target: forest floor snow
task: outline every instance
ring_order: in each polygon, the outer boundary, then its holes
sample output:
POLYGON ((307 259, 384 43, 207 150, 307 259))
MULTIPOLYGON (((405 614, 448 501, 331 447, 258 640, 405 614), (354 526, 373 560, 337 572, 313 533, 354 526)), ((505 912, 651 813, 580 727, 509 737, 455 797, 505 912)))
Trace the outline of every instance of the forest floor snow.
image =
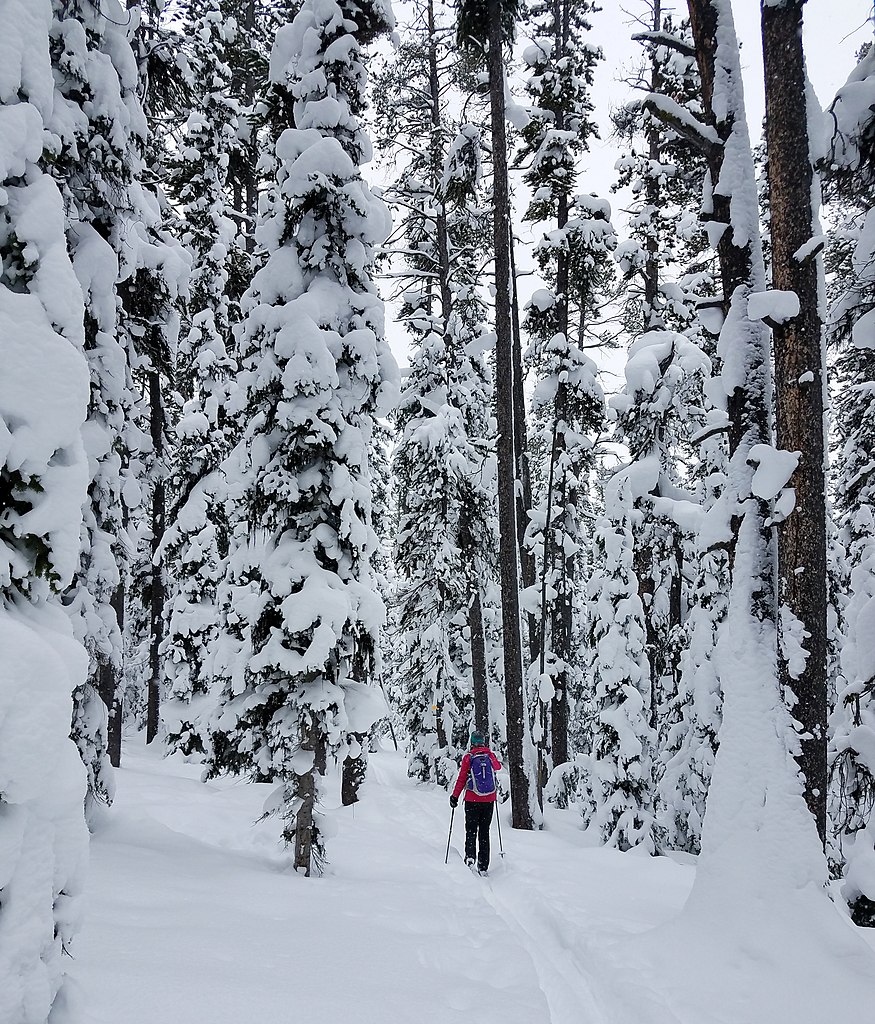
MULTIPOLYGON (((264 800, 274 787, 224 779, 201 784, 199 767, 148 748, 138 736, 126 743, 115 806, 104 815, 93 837, 86 922, 70 969, 86 1024, 286 1024, 306 1020, 327 1024, 452 1024, 471 1018, 483 1024, 760 1024, 756 1012, 742 1020, 727 1007, 673 996, 638 969, 623 951, 629 939, 671 920, 679 912, 693 883, 694 865, 588 846, 575 811, 548 810, 546 829, 538 834, 510 830, 507 803, 501 810, 506 858, 500 858, 493 824, 493 866, 488 878, 475 877, 462 864, 463 814, 456 814, 450 863, 444 866, 449 811, 445 792, 407 780, 403 755, 384 751, 372 756, 361 803, 351 808, 326 808, 334 834, 328 838, 329 865, 323 878, 307 880, 291 871, 289 855, 277 845, 278 820, 259 821, 264 800)), ((848 996, 834 992, 836 1018, 857 1021, 856 1008, 875 998, 870 972, 851 967, 848 996)), ((769 986, 783 984, 780 955, 776 956, 769 986)), ((827 1024, 806 1020, 794 1013, 793 1024, 827 1024)))

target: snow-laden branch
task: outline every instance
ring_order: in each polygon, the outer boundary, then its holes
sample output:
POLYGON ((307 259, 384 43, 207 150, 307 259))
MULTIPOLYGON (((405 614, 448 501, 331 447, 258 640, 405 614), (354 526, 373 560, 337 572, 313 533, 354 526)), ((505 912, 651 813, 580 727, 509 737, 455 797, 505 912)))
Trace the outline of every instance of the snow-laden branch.
POLYGON ((671 49, 685 56, 696 57, 695 47, 684 39, 666 31, 656 31, 652 30, 633 34, 632 40, 642 42, 646 42, 671 49))
POLYGON ((639 102, 641 107, 688 142, 708 159, 713 159, 722 147, 722 143, 715 129, 697 118, 688 110, 669 97, 655 93, 650 93, 639 102))

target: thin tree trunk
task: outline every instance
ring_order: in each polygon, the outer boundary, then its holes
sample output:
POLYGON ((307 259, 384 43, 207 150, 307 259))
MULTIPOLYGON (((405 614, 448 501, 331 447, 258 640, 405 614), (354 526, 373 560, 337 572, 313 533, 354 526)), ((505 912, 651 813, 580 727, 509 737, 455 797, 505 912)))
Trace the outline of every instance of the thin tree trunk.
MULTIPOLYGON (((661 310, 657 310, 659 291, 659 258, 657 241, 651 229, 646 240, 646 256, 644 272, 645 330, 657 329, 664 326, 661 310)), ((661 131, 657 123, 651 122, 648 126, 646 133, 649 160, 659 163, 661 156, 661 131)), ((646 180, 645 190, 647 202, 653 211, 652 217, 659 217, 660 193, 659 181, 651 173, 646 180)), ((659 62, 654 51, 651 67, 650 89, 652 93, 660 93, 662 85, 659 62)), ((652 27, 654 32, 661 31, 661 0, 651 0, 653 11, 652 27)))
POLYGON ((553 515, 556 465, 564 435, 560 429, 558 398, 554 410, 553 434, 547 484, 547 502, 543 533, 539 630, 540 636, 538 668, 539 682, 537 697, 540 731, 537 747, 537 766, 536 779, 538 804, 543 810, 543 789, 546 782, 547 772, 546 758, 548 733, 547 724, 547 702, 540 696, 540 683, 545 673, 547 638, 549 634, 552 644, 555 640, 555 634, 548 627, 548 621, 553 618, 547 614, 547 588, 554 566, 554 546, 551 541, 554 532, 553 515))
MULTIPOLYGON (((516 524, 520 569, 523 588, 534 587, 537 573, 535 557, 525 542, 525 536, 533 503, 531 477, 528 453, 527 426, 525 404, 521 330, 517 289, 514 239, 511 231, 509 238, 509 255, 511 271, 511 317, 513 337, 513 394, 514 440, 516 462, 517 488, 516 524)), ((528 612, 526 616, 529 657, 531 665, 537 662, 541 643, 538 619, 534 613, 528 612)))
MULTIPOLYGON (((259 157, 258 141, 252 128, 252 115, 257 89, 256 78, 250 66, 245 75, 243 95, 250 124, 251 137, 247 144, 247 158, 245 162, 245 168, 241 168, 243 179, 238 192, 246 203, 243 211, 246 216, 245 243, 246 250, 250 255, 255 252, 256 244, 254 232, 258 209, 258 183, 256 169, 259 157)), ((256 26, 256 0, 248 0, 243 10, 241 27, 245 38, 253 40, 256 26)))
POLYGON ((805 780, 805 797, 823 843, 826 835, 827 751, 826 505, 825 500, 824 377, 822 329, 818 306, 818 260, 794 258, 794 254, 815 234, 812 204, 813 174, 807 124, 806 81, 802 40, 803 0, 785 0, 780 4, 761 4, 764 65, 773 288, 795 292, 801 305, 796 318, 773 328, 776 396, 777 447, 801 453, 799 465, 788 484, 796 490, 795 512, 778 524, 779 602, 804 626, 807 656, 801 672, 791 664, 784 621, 779 633, 781 683, 793 692, 797 701, 792 710, 803 729, 799 765, 805 780))
POLYGON ((506 722, 513 828, 529 829, 534 827, 530 797, 530 781, 526 759, 526 721, 521 652, 517 530, 516 525, 516 469, 514 423, 513 335, 511 317, 511 280, 509 202, 505 123, 504 74, 501 33, 501 5, 499 0, 488 0, 489 43, 488 60, 492 126, 495 269, 496 383, 499 528, 506 722))
POLYGON ((649 719, 650 727, 656 729, 658 684, 659 680, 659 638, 653 619, 653 609, 655 586, 653 573, 654 561, 654 554, 651 546, 636 542, 634 552, 634 570, 638 583, 638 592, 642 606, 644 619, 646 652, 650 671, 650 698, 649 719))
MULTIPOLYGON (((569 719, 568 696, 568 668, 570 663, 572 648, 573 609, 572 604, 576 561, 574 553, 567 556, 563 555, 563 568, 555 610, 553 630, 554 647, 564 666, 554 678, 554 695, 551 702, 551 744, 552 762, 554 768, 568 761, 568 731, 569 719)), ((577 496, 576 489, 566 495, 566 487, 563 483, 564 504, 567 510, 576 508, 577 496)), ((576 532, 577 524, 576 516, 569 522, 570 512, 566 510, 564 531, 569 537, 572 527, 576 532)))
POLYGON ((149 672, 146 735, 146 742, 151 744, 158 732, 160 708, 160 685, 161 673, 160 652, 164 628, 165 586, 162 561, 158 554, 165 527, 165 487, 163 462, 164 450, 164 421, 160 374, 155 370, 149 372, 150 424, 156 470, 156 477, 152 493, 151 522, 152 533, 151 542, 152 565, 151 574, 149 672))
POLYGON ((300 802, 295 818, 293 835, 285 833, 286 841, 294 841, 294 865, 297 870, 310 877, 313 867, 313 854, 320 844, 316 820, 316 808, 318 789, 318 777, 324 774, 327 756, 325 737, 321 728, 321 721, 311 713, 301 728, 301 750, 313 753, 314 762, 312 768, 303 775, 295 776, 294 794, 300 802))
MULTIPOLYGON (((639 584, 639 596, 642 602, 650 678, 650 725, 656 729, 658 695, 661 672, 659 653, 659 635, 653 619, 655 587, 653 551, 636 542, 634 554, 634 568, 639 584)), ((645 313, 643 326, 645 331, 664 327, 662 311, 658 309, 660 274, 660 264, 657 240, 651 227, 646 238, 646 256, 643 276, 645 313)), ((649 159, 657 164, 661 157, 661 126, 651 121, 645 132, 649 159)), ((660 184, 651 173, 646 179, 645 186, 646 201, 653 218, 659 217, 660 198, 660 184)), ((650 91, 658 94, 662 87, 659 62, 654 51, 650 72, 650 91)), ((652 0, 652 29, 656 33, 662 29, 661 0, 652 0)), ((653 519, 653 513, 648 504, 642 511, 644 516, 653 519)))
POLYGON ((468 612, 471 652, 474 704, 474 728, 488 738, 490 730, 490 724, 488 700, 488 687, 485 648, 485 638, 482 613, 482 605, 479 587, 474 588, 468 612))
POLYGON ((451 342, 448 329, 452 310, 452 295, 450 281, 449 245, 446 207, 440 187, 444 158, 441 131, 440 85, 433 0, 428 0, 427 11, 427 22, 429 37, 429 85, 431 105, 430 113, 432 132, 430 143, 430 159, 433 190, 438 196, 436 215, 436 237, 438 252, 438 282, 445 343, 451 342))
MULTIPOLYGON (((673 533, 673 550, 675 565, 670 588, 669 603, 669 636, 675 639, 683 623, 683 582, 684 556, 682 538, 678 532, 673 533)), ((677 693, 680 676, 680 651, 677 643, 672 642, 665 668, 672 678, 672 692, 677 693)))

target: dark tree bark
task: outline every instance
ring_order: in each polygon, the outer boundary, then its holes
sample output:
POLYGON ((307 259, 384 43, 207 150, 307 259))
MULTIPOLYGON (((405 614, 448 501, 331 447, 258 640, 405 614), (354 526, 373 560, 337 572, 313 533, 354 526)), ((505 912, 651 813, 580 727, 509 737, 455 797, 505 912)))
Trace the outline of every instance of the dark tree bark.
POLYGON ((779 629, 781 683, 793 692, 797 701, 792 711, 803 731, 799 764, 805 779, 805 797, 823 843, 826 835, 827 754, 826 507, 825 501, 824 386, 825 367, 822 356, 822 327, 818 307, 818 264, 816 259, 796 259, 794 255, 814 234, 812 199, 813 174, 807 124, 806 83, 802 40, 803 0, 786 0, 761 6, 766 105, 766 130, 772 254, 772 287, 796 293, 800 303, 800 315, 773 329, 775 371, 777 447, 801 453, 799 465, 788 484, 796 490, 795 512, 778 524, 779 601, 801 622, 807 635, 803 645, 808 653, 803 671, 797 675, 790 671, 783 630, 779 629))
MULTIPOLYGON (((742 449, 748 451, 754 444, 771 442, 768 400, 771 384, 767 354, 752 348, 744 357, 744 380, 726 400, 729 423, 727 436, 730 460, 742 449)), ((758 273, 755 264, 754 239, 736 239, 732 226, 731 196, 712 192, 712 210, 704 216, 710 221, 726 226, 720 236, 717 249, 724 317, 737 290, 756 284, 758 273)), ((717 44, 718 11, 711 0, 688 0, 691 27, 702 86, 702 98, 706 122, 715 127, 723 144, 729 138, 733 127, 732 115, 718 123, 713 108, 713 98, 717 44)), ((754 503, 760 542, 757 556, 758 586, 752 597, 751 614, 761 622, 774 622, 776 613, 774 582, 774 561, 771 528, 767 525, 771 511, 766 501, 750 498, 754 503)), ((702 146, 712 183, 720 180, 725 146, 702 146)), ((728 553, 730 572, 734 571, 734 558, 742 514, 737 507, 732 516, 728 553)))
POLYGON ((160 709, 160 691, 161 669, 160 652, 164 631, 165 584, 162 560, 158 554, 165 527, 165 486, 163 460, 164 452, 164 416, 159 371, 149 371, 150 427, 156 470, 151 506, 151 545, 152 561, 150 607, 149 673, 146 733, 146 742, 151 743, 158 733, 160 709))
MULTIPOLYGON (((647 236, 644 276, 644 299, 646 307, 645 330, 649 330, 664 327, 661 311, 656 310, 659 291, 659 258, 657 241, 652 232, 647 236)), ((649 159, 659 163, 661 155, 661 132, 657 124, 651 120, 646 132, 649 159)), ((656 178, 651 175, 646 178, 645 192, 648 204, 657 211, 660 205, 659 184, 656 178)), ((654 54, 651 65, 650 87, 651 93, 659 93, 662 88, 659 62, 654 54)), ((654 32, 658 32, 662 29, 661 0, 652 0, 652 27, 654 32)))
MULTIPOLYGON (((635 569, 639 583, 639 594, 643 605, 648 662, 650 669, 651 727, 656 729, 656 725, 660 678, 659 635, 653 619, 653 605, 655 589, 653 552, 635 545, 635 569)), ((646 258, 644 271, 645 331, 664 328, 662 311, 658 310, 660 263, 656 236, 650 231, 646 241, 646 258)), ((661 129, 652 120, 646 132, 649 159, 658 163, 661 158, 661 129)), ((660 207, 660 184, 653 175, 648 175, 645 187, 647 202, 655 211, 660 207)), ((651 65, 650 84, 651 93, 660 93, 662 86, 659 63, 654 52, 651 65)), ((661 0, 652 0, 652 26, 654 33, 662 29, 661 0)))
MULTIPOLYGON (((521 579, 524 588, 533 587, 536 581, 536 560, 525 541, 525 535, 529 520, 528 515, 532 508, 532 488, 528 452, 527 426, 524 395, 521 330, 517 292, 514 242, 512 232, 509 239, 512 294, 511 301, 513 370, 514 440, 518 486, 517 492, 516 523, 521 579)), ((530 611, 526 616, 530 664, 537 663, 541 642, 539 623, 535 614, 530 611)))
MULTIPOLYGON (((564 558, 557 600, 554 610, 552 629, 554 640, 554 648, 567 667, 571 657, 572 644, 573 610, 572 604, 575 580, 575 555, 569 555, 564 558)), ((568 704, 568 675, 566 666, 554 678, 554 694, 550 706, 551 749, 553 768, 569 761, 568 742, 569 711, 568 704)), ((577 491, 571 491, 565 498, 566 509, 573 510, 577 507, 577 491)), ((569 533, 570 527, 577 528, 576 515, 573 524, 566 525, 565 532, 569 533)))
MULTIPOLYGON (((97 672, 97 689, 107 709, 107 750, 111 765, 117 769, 120 765, 121 754, 122 722, 121 686, 123 675, 121 662, 114 664, 110 659, 100 663, 97 672)), ((123 582, 118 584, 110 604, 116 616, 120 632, 123 633, 125 595, 123 582)))
POLYGON ((322 729, 322 722, 310 714, 301 728, 301 750, 314 753, 314 766, 303 775, 296 776, 294 786, 295 796, 301 801, 295 817, 293 831, 284 833, 287 842, 294 842, 294 865, 296 870, 309 877, 315 865, 319 871, 319 864, 314 865, 314 853, 321 846, 316 819, 317 775, 324 775, 327 757, 326 741, 322 729))
POLYGON ((490 726, 485 648, 485 639, 482 614, 482 605, 479 588, 475 588, 469 608, 469 624, 472 666, 474 705, 474 728, 488 738, 490 730, 490 726))
POLYGON ((358 756, 347 756, 343 762, 341 778, 341 798, 343 806, 348 806, 359 801, 358 792, 366 777, 367 771, 367 759, 364 752, 367 741, 367 733, 349 733, 349 739, 359 744, 361 751, 358 756))
POLYGON ((530 780, 525 756, 526 712, 522 670, 516 508, 516 458, 514 428, 513 334, 511 316, 511 287, 509 202, 505 121, 504 74, 501 23, 502 3, 498 0, 488 0, 488 65, 492 127, 495 268, 496 382, 499 528, 499 552, 501 587, 507 740, 513 827, 527 829, 534 827, 530 802, 530 780))

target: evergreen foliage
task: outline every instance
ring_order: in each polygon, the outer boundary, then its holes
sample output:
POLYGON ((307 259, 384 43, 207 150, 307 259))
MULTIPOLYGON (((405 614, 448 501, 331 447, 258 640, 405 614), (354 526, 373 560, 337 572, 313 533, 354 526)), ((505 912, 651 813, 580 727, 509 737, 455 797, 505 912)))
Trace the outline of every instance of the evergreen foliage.
POLYGON ((271 59, 271 75, 295 121, 278 139, 276 193, 258 232, 269 257, 244 300, 239 398, 248 425, 226 468, 240 501, 231 557, 237 585, 251 588, 251 613, 244 621, 244 669, 223 690, 210 771, 246 769, 253 777, 276 779, 280 785, 269 811, 282 816, 284 838, 295 847, 295 866, 308 874, 319 869, 325 851, 317 810, 321 780, 329 754, 357 764, 362 757, 361 740, 382 711, 371 687, 375 643, 383 612, 374 588, 370 561, 376 546, 371 520, 371 484, 368 462, 374 420, 393 393, 394 365, 383 338, 383 311, 369 278, 373 250, 389 233, 388 213, 360 178, 359 164, 370 157, 370 145, 358 119, 364 104, 365 72, 360 44, 389 19, 380 4, 340 0, 327 3, 305 2, 292 23, 279 30, 271 59))
POLYGON ((105 18, 99 6, 90 0, 56 2, 50 49, 59 93, 58 129, 62 147, 50 166, 66 197, 68 246, 85 299, 85 352, 91 375, 91 395, 85 441, 91 481, 82 534, 81 566, 66 600, 78 632, 90 655, 89 679, 76 698, 73 731, 89 773, 90 798, 109 802, 113 789, 107 749, 107 713, 117 746, 120 734, 123 651, 120 614, 128 553, 126 531, 128 510, 141 502, 139 485, 129 471, 129 456, 141 443, 133 421, 137 398, 132 369, 134 359, 130 335, 121 329, 120 281, 129 277, 143 210, 139 181, 143 166, 136 153, 146 134, 145 118, 137 96, 137 72, 130 43, 122 27, 105 18))
POLYGON ((846 877, 844 892, 859 924, 872 924, 875 888, 865 866, 875 848, 875 764, 871 756, 871 739, 875 725, 875 671, 871 651, 872 617, 875 606, 875 518, 872 511, 875 488, 871 455, 875 447, 875 350, 871 344, 875 289, 875 245, 873 239, 875 196, 868 141, 872 131, 871 110, 862 121, 846 117, 858 107, 845 102, 857 88, 875 85, 875 61, 870 47, 865 53, 830 109, 839 113, 831 154, 833 162, 827 178, 828 193, 839 216, 828 253, 831 309, 827 337, 835 353, 835 512, 839 542, 844 559, 842 584, 845 595, 840 617, 841 650, 839 687, 830 721, 830 815, 832 832, 830 851, 834 868, 846 877))
POLYGON ((99 742, 102 721, 85 703, 88 657, 61 602, 78 568, 83 507, 87 496, 89 457, 82 440, 89 396, 83 294, 68 249, 65 198, 48 169, 60 154, 61 138, 71 138, 77 121, 58 90, 49 53, 50 37, 58 27, 50 0, 7 0, 1 10, 7 53, 0 77, 0 411, 0 844, 0 1016, 27 1024, 45 1024, 66 1001, 62 955, 69 952, 78 927, 87 848, 84 808, 87 781, 76 745, 86 757, 93 779, 102 772, 91 747, 99 742), (74 691, 78 699, 73 743, 70 738, 74 691))
POLYGON ((235 371, 231 327, 234 310, 228 291, 232 265, 241 261, 239 238, 229 201, 228 170, 238 131, 238 104, 229 95, 231 72, 224 55, 239 31, 233 19, 225 19, 218 2, 202 7, 202 13, 189 22, 185 33, 190 42, 190 91, 194 99, 170 182, 184 230, 180 239, 193 258, 189 300, 173 372, 183 403, 175 429, 174 469, 170 481, 171 508, 162 552, 173 569, 172 591, 167 612, 167 638, 161 652, 169 705, 163 715, 170 747, 188 754, 207 752, 196 705, 210 689, 210 655, 218 634, 217 589, 229 545, 225 485, 220 468, 230 449, 233 429, 225 410, 235 371))
POLYGON ((473 124, 459 124, 451 111, 457 99, 449 25, 431 2, 424 3, 396 58, 377 83, 383 134, 403 143, 413 155, 387 194, 402 215, 393 242, 403 263, 399 313, 413 344, 410 369, 395 420, 400 436, 391 464, 396 482, 397 529, 394 556, 398 577, 394 601, 398 635, 396 683, 402 689, 399 705, 410 737, 409 774, 421 781, 450 782, 474 721, 470 607, 493 572, 494 542, 491 521, 493 496, 484 482, 484 454, 488 442, 491 389, 479 335, 485 328, 485 308, 478 290, 476 244, 486 233, 479 206, 480 134, 473 124), (438 68, 447 69, 441 82, 438 68))
POLYGON ((584 759, 580 790, 581 812, 588 828, 593 829, 604 844, 625 850, 641 845, 649 852, 654 852, 654 777, 656 738, 650 715, 651 700, 649 667, 645 652, 644 610, 638 592, 638 582, 633 568, 632 493, 629 476, 621 470, 608 481, 605 490, 605 512, 595 525, 596 557, 586 594, 593 605, 590 643, 593 647, 594 709, 590 753, 584 759))

